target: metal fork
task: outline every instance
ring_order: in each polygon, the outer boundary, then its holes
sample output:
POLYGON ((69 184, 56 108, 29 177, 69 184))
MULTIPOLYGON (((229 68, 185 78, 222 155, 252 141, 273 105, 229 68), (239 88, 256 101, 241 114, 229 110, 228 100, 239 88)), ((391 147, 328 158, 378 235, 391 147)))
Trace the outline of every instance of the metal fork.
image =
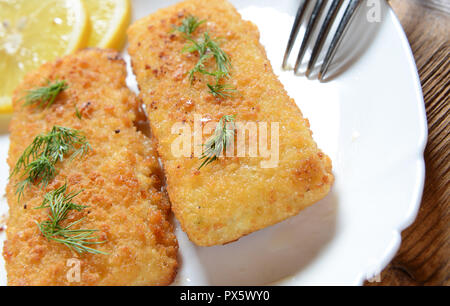
MULTIPOLYGON (((318 75, 318 79, 322 81, 344 36, 357 9, 364 0, 350 0, 340 21, 336 31, 327 51, 318 75)), ((309 77, 331 29, 336 19, 338 13, 345 0, 333 0, 329 8, 314 45, 306 70, 305 75, 309 77)), ((316 0, 304 34, 293 72, 297 74, 308 46, 311 39, 311 35, 316 27, 323 11, 326 6, 326 0, 316 0)), ((309 4, 315 1, 307 0, 301 0, 290 35, 284 57, 282 67, 286 69, 288 59, 293 47, 303 20, 304 16, 309 4)))

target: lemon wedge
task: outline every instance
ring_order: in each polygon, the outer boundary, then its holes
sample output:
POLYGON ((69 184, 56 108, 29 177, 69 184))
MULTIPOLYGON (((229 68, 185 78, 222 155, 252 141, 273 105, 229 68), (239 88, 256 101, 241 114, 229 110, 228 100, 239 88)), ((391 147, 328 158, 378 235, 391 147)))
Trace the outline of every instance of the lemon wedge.
POLYGON ((0 113, 6 113, 11 112, 11 95, 26 73, 36 68, 42 64, 59 56, 70 53, 75 50, 86 46, 89 35, 89 22, 83 2, 79 0, 0 0, 0 113))
POLYGON ((83 0, 89 15, 91 30, 88 45, 92 47, 111 48, 119 50, 122 48, 125 41, 126 31, 131 19, 131 4, 129 0, 98 0, 94 1, 90 0, 83 0))

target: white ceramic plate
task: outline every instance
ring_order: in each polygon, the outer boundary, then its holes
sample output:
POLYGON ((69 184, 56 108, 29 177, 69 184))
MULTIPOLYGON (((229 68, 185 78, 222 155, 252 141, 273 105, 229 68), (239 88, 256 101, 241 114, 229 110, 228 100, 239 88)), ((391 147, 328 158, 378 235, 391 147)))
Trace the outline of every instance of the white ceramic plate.
MULTIPOLYGON (((319 145, 332 159, 336 181, 331 193, 323 200, 284 222, 257 232, 225 246, 198 247, 190 242, 177 224, 176 233, 179 240, 181 266, 174 285, 258 285, 265 284, 302 285, 321 284, 358 285, 380 272, 394 256, 400 245, 400 232, 413 222, 419 208, 424 180, 423 151, 426 143, 427 127, 421 88, 414 60, 405 35, 394 13, 382 1, 381 21, 358 27, 362 33, 354 34, 343 46, 337 60, 345 63, 346 69, 330 81, 323 83, 293 75, 291 71, 281 71, 280 66, 284 49, 299 1, 249 1, 237 0, 233 2, 245 18, 257 24, 261 33, 261 40, 276 72, 289 93, 310 121, 314 136, 319 145)), ((0 190, 3 195, 8 176, 6 161, 9 142, 4 119, 0 125, 0 190)), ((134 20, 177 1, 135 0, 133 4, 134 20)), ((6 284, 6 273, 2 257, 0 263, 0 284, 6 284)), ((5 197, 0 197, 0 215, 8 210, 5 197)), ((130 88, 137 88, 131 75, 129 81, 130 88)), ((5 237, 3 232, 0 237, 0 247, 5 237)))

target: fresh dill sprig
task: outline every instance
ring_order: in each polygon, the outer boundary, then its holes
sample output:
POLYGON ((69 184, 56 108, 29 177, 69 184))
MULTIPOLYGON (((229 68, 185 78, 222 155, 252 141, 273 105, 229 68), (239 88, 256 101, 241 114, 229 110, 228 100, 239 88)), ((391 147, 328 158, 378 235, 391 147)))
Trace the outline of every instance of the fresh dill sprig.
POLYGON ((67 225, 63 226, 61 223, 66 220, 70 211, 73 210, 80 211, 87 207, 86 206, 73 203, 72 200, 83 191, 73 192, 67 192, 67 185, 65 184, 54 191, 49 192, 44 195, 44 199, 41 206, 34 208, 37 209, 49 209, 48 219, 39 223, 36 222, 40 231, 48 240, 52 240, 64 244, 70 249, 75 251, 81 254, 85 253, 100 254, 108 254, 90 247, 88 246, 104 243, 107 241, 93 241, 99 239, 92 234, 99 230, 85 229, 71 229, 85 218, 82 218, 67 225))
POLYGON ((218 69, 216 75, 220 78, 229 76, 229 71, 231 67, 231 62, 228 56, 220 47, 219 43, 215 41, 209 36, 208 32, 205 32, 204 35, 203 42, 206 46, 207 50, 211 52, 215 59, 216 64, 218 69))
POLYGON ((61 81, 57 80, 52 83, 49 81, 47 81, 47 86, 40 87, 30 90, 28 90, 26 95, 21 99, 25 100, 24 106, 28 106, 33 104, 37 104, 41 108, 46 108, 51 106, 59 93, 67 89, 68 87, 67 82, 63 80, 61 81))
POLYGON ((212 56, 211 54, 203 54, 205 55, 201 56, 200 57, 194 68, 189 71, 189 78, 191 82, 191 84, 194 80, 194 74, 198 72, 204 74, 213 75, 215 74, 211 73, 205 69, 205 67, 204 62, 212 56))
POLYGON ((199 55, 199 59, 195 66, 189 72, 189 79, 193 82, 195 73, 200 73, 206 75, 214 76, 216 80, 216 84, 207 84, 211 94, 212 94, 216 97, 232 97, 231 93, 236 90, 229 85, 219 83, 222 78, 226 78, 230 76, 231 62, 230 58, 220 47, 219 39, 212 39, 208 32, 204 32, 202 38, 196 40, 192 36, 192 34, 199 25, 206 21, 205 20, 199 21, 195 16, 188 16, 182 21, 182 25, 176 28, 190 43, 183 48, 182 52, 196 53, 199 55), (206 61, 211 58, 214 58, 216 69, 212 71, 207 69, 205 66, 206 61))
POLYGON ((56 174, 56 170, 55 166, 58 161, 62 161, 69 152, 72 152, 70 159, 83 155, 91 148, 85 137, 80 131, 66 127, 54 126, 50 132, 36 136, 32 143, 27 147, 18 160, 9 177, 22 173, 21 178, 23 180, 16 185, 16 194, 21 198, 26 187, 31 184, 36 184, 42 187, 46 187, 56 174))
POLYGON ((190 15, 189 15, 182 20, 182 22, 181 26, 174 28, 178 31, 185 34, 185 35, 189 36, 202 24, 206 22, 206 20, 201 20, 199 21, 197 17, 190 15))
POLYGON ((235 115, 224 115, 219 121, 216 127, 213 135, 208 139, 204 145, 205 149, 200 158, 204 162, 199 166, 198 170, 207 165, 218 159, 222 152, 226 150, 230 143, 234 142, 235 126, 235 115))
POLYGON ((200 72, 204 74, 214 75, 218 79, 229 76, 229 71, 231 67, 231 62, 228 56, 220 47, 218 43, 211 38, 208 32, 205 32, 202 39, 196 41, 191 38, 187 39, 190 40, 192 44, 185 46, 182 51, 192 53, 197 52, 199 56, 199 60, 193 69, 188 73, 200 72), (204 68, 203 64, 209 57, 214 57, 217 68, 214 72, 210 72, 205 70, 198 70, 199 65, 204 68))
POLYGON ((75 106, 75 114, 77 118, 81 120, 82 119, 82 115, 79 110, 77 106, 75 106))
POLYGON ((236 89, 230 85, 228 84, 221 84, 217 83, 213 85, 209 84, 207 84, 207 85, 211 94, 216 97, 221 97, 223 98, 228 97, 232 97, 232 93, 236 92, 236 89))

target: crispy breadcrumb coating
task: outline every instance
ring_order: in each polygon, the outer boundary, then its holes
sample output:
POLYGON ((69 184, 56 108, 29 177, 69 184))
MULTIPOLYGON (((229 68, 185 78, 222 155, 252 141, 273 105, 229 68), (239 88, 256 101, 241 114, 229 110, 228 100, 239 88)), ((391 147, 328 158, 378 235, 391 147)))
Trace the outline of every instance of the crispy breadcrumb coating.
POLYGON ((69 161, 65 160, 57 164, 58 175, 43 191, 34 186, 26 189, 24 197, 19 202, 14 190, 19 177, 13 177, 6 188, 9 207, 9 217, 7 225, 7 239, 3 249, 9 285, 167 285, 173 281, 177 267, 177 241, 168 218, 170 207, 166 193, 161 191, 160 171, 152 141, 134 128, 134 123, 138 118, 138 101, 125 85, 126 71, 125 64, 116 51, 88 49, 47 64, 27 76, 14 94, 14 113, 10 126, 10 146, 8 162, 11 170, 24 150, 38 134, 49 131, 55 125, 73 128, 84 132, 92 148, 86 156, 69 161), (92 247, 109 254, 80 254, 70 251, 66 246, 43 237, 35 222, 40 222, 47 218, 47 209, 34 209, 41 204, 45 193, 65 184, 73 191, 83 190, 73 201, 78 204, 90 206, 80 212, 70 211, 69 220, 73 221, 85 217, 78 228, 99 229, 98 238, 107 242, 92 247), (45 85, 47 80, 65 80, 70 87, 58 95, 53 105, 46 110, 31 106, 23 107, 21 99, 25 90, 45 85), (80 282, 75 281, 74 263, 68 260, 74 258, 80 261, 80 282), (77 115, 77 108, 81 119, 77 115))
POLYGON ((158 11, 134 23, 128 31, 130 45, 129 52, 140 89, 140 96, 146 105, 153 134, 158 142, 158 151, 162 161, 167 179, 167 187, 173 210, 183 229, 193 242, 201 246, 209 246, 231 242, 245 235, 284 220, 321 199, 328 193, 333 182, 331 160, 317 148, 309 128, 309 124, 274 73, 263 47, 259 41, 258 28, 250 22, 242 20, 238 12, 229 2, 222 0, 188 0, 158 11), (175 123, 186 123, 192 127, 195 114, 200 114, 205 121, 218 121, 223 115, 236 115, 236 121, 279 123, 279 162, 276 168, 261 168, 260 163, 264 158, 239 157, 231 158, 221 158, 198 171, 201 162, 198 157, 175 157, 171 147, 178 135, 171 130, 175 123), (196 29, 196 33, 208 32, 211 37, 220 39, 222 48, 230 57, 232 66, 230 78, 225 80, 238 91, 230 98, 216 98, 208 92, 206 84, 214 82, 214 78, 197 73, 191 85, 188 75, 198 60, 198 53, 180 52, 188 41, 172 28, 180 25, 183 19, 190 15, 206 21, 196 29))

